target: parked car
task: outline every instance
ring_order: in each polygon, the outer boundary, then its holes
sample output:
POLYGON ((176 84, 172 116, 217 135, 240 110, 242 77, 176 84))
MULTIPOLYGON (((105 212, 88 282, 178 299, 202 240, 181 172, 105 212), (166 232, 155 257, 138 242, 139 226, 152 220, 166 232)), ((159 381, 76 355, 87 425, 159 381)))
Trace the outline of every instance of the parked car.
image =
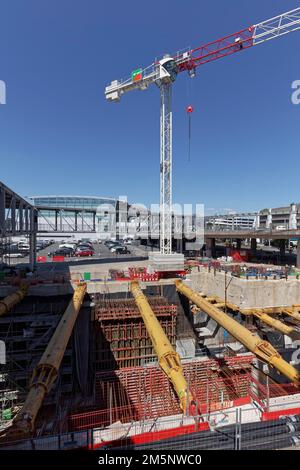
POLYGON ((30 248, 29 244, 27 243, 19 243, 18 246, 18 250, 21 252, 29 252, 30 248))
POLYGON ((25 256, 24 253, 7 253, 2 256, 6 259, 19 258, 23 258, 25 256))
POLYGON ((59 249, 65 248, 69 248, 73 250, 77 249, 76 248, 76 243, 72 244, 74 243, 64 243, 59 245, 59 249))
POLYGON ((75 256, 78 257, 90 257, 94 255, 94 251, 88 247, 78 247, 75 252, 75 256))
POLYGON ((93 247, 89 245, 83 244, 81 244, 77 246, 76 249, 76 250, 79 249, 87 249, 94 252, 95 251, 93 247))
POLYGON ((93 248, 93 244, 89 242, 82 242, 76 246, 87 246, 91 248, 92 250, 93 248))
POLYGON ((109 247, 108 247, 111 252, 114 252, 115 250, 115 248, 125 246, 123 245, 119 242, 117 243, 112 244, 114 245, 109 245, 109 247))
POLYGON ((113 247, 109 250, 113 253, 114 252, 118 254, 129 254, 130 252, 127 248, 127 247, 120 245, 118 245, 113 247))
POLYGON ((109 248, 114 245, 118 245, 120 243, 119 241, 107 240, 104 244, 109 248))
POLYGON ((48 252, 48 256, 52 256, 50 257, 57 256, 61 256, 70 257, 74 256, 74 250, 70 248, 68 248, 64 247, 66 248, 61 248, 49 253, 48 252))

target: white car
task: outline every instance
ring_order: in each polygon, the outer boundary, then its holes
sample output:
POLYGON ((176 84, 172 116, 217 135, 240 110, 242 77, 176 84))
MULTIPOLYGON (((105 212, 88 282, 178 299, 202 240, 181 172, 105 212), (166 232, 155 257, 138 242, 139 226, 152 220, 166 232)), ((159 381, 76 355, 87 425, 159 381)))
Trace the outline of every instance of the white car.
POLYGON ((18 249, 22 251, 29 251, 30 247, 28 243, 19 243, 18 245, 18 249))
POLYGON ((8 259, 13 258, 23 258, 24 255, 21 253, 6 253, 8 254, 4 254, 4 258, 8 259))

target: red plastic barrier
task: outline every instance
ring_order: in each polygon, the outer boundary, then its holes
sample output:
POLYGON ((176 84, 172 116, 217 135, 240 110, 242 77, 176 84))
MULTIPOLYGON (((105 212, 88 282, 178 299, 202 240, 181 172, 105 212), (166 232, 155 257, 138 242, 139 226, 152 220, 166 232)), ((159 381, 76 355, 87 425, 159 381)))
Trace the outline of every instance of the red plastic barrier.
POLYGON ((300 408, 298 407, 296 408, 292 408, 279 410, 271 412, 263 412, 262 415, 262 421, 266 421, 279 419, 281 415, 282 416, 295 415, 299 415, 300 413, 300 408))
POLYGON ((65 261, 65 257, 63 256, 53 256, 52 261, 57 262, 63 262, 65 261))
POLYGON ((248 253, 244 250, 240 251, 238 250, 234 250, 232 249, 230 253, 230 254, 235 262, 247 262, 248 260, 248 253))
POLYGON ((47 257, 45 256, 38 256, 37 258, 37 262, 47 262, 47 257))
POLYGON ((89 446, 89 448, 100 448, 105 445, 112 447, 126 444, 126 442, 129 444, 142 444, 152 442, 157 442, 163 439, 166 439, 194 433, 197 432, 206 431, 210 429, 209 422, 204 422, 202 423, 198 423, 198 426, 192 425, 187 425, 175 428, 157 431, 148 432, 136 435, 131 436, 126 438, 112 441, 108 441, 103 443, 97 443, 92 446, 89 446))

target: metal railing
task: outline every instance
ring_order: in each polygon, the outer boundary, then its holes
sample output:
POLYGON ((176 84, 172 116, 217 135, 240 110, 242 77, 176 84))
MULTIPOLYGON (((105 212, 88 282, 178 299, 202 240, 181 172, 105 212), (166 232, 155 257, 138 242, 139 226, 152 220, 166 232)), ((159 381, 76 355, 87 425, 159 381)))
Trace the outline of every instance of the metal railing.
POLYGON ((279 405, 275 403, 270 406, 268 412, 262 411, 258 403, 253 402, 252 406, 248 405, 234 409, 219 411, 196 417, 180 416, 142 421, 134 421, 123 424, 119 422, 105 428, 93 428, 82 431, 62 433, 57 435, 38 437, 0 444, 0 450, 8 449, 19 450, 57 450, 83 448, 102 450, 112 449, 175 450, 202 450, 206 449, 215 450, 244 450, 279 449, 297 446, 300 442, 300 401, 287 402, 279 409, 279 405))

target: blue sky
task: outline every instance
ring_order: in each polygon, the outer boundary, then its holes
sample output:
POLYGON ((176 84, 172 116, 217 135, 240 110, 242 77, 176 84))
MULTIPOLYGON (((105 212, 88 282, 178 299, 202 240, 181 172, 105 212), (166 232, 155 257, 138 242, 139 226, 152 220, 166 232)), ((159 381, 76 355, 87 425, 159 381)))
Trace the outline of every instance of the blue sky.
MULTIPOLYGON (((119 104, 106 103, 103 89, 114 79, 126 78, 136 67, 149 65, 155 57, 190 46, 196 47, 283 12, 300 6, 300 2, 295 0, 210 1, 194 0, 153 1, 149 3, 93 0, 1 0, 0 55, 0 79, 7 83, 7 104, 0 107, 0 138, 1 180, 22 195, 71 194, 114 196, 127 195, 129 201, 147 204, 159 202, 159 90, 154 86, 145 92, 134 92, 124 95, 119 104)), ((196 79, 190 80, 186 74, 181 74, 174 86, 173 100, 174 120, 174 201, 181 203, 204 203, 207 209, 253 210, 300 201, 299 186, 299 132, 300 106, 291 105, 291 83, 300 77, 299 55, 300 35, 299 31, 284 37, 198 68, 196 79), (188 161, 188 134, 186 104, 194 105, 192 120, 191 162, 188 161)))

